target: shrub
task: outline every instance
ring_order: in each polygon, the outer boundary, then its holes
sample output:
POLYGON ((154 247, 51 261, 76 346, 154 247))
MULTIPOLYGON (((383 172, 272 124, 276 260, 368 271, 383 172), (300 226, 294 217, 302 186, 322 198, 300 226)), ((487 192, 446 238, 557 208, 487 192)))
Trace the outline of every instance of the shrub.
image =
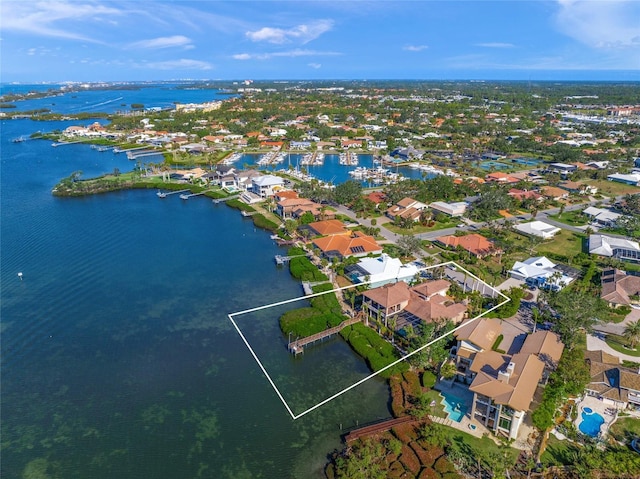
POLYGON ((421 468, 420 461, 411 448, 403 444, 402 453, 399 459, 405 468, 414 475, 417 475, 421 468))
MULTIPOLYGON (((377 332, 361 323, 357 323, 344 329, 340 333, 343 337, 358 354, 363 357, 369 366, 374 372, 382 369, 398 359, 399 358, 394 347, 380 336, 377 332)), ((408 363, 402 362, 384 371, 381 376, 387 378, 394 374, 408 370, 408 363)))
POLYGON ((436 379, 436 377, 434 373, 428 370, 425 370, 422 375, 422 386, 426 388, 431 388, 435 385, 436 379))

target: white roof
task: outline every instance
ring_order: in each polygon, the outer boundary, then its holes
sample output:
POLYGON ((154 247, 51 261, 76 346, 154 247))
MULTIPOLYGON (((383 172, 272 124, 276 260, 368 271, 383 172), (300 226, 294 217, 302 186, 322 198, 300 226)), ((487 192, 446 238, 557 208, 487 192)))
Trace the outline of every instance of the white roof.
POLYGON ((253 183, 259 186, 264 186, 283 185, 285 181, 280 177, 272 175, 266 175, 264 176, 260 176, 253 179, 253 183))
POLYGON ((618 219, 621 215, 617 213, 613 212, 609 210, 590 206, 583 211, 584 214, 591 216, 601 221, 614 221, 618 219))
MULTIPOLYGON (((358 266, 368 273, 369 278, 372 284, 399 279, 412 278, 418 273, 418 268, 412 264, 403 265, 400 259, 391 257, 384 253, 380 257, 370 258, 372 257, 363 258, 359 261, 358 266)), ((363 276, 358 279, 365 281, 363 276)))
POLYGON ((623 174, 615 173, 617 174, 612 174, 607 176, 607 179, 612 180, 619 180, 625 182, 629 182, 640 183, 640 174, 636 173, 628 174, 623 174))
POLYGON ((512 271, 517 273, 517 274, 526 278, 542 276, 549 276, 554 272, 549 270, 554 269, 555 264, 545 257, 533 257, 522 262, 518 261, 513 264, 512 271))
POLYGON ((605 235, 594 234, 589 237, 589 253, 605 256, 613 256, 613 250, 616 248, 640 252, 640 245, 636 242, 622 238, 605 236, 605 235))
POLYGON ((534 222, 524 223, 514 225, 514 228, 522 233, 537 236, 543 236, 550 235, 552 236, 559 232, 562 229, 549 224, 542 221, 532 221, 534 222))

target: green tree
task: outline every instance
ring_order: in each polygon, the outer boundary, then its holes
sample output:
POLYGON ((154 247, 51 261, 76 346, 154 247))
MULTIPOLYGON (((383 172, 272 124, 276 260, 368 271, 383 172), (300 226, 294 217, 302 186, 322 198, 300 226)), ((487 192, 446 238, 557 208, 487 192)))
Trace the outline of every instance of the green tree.
POLYGON ((559 293, 550 295, 549 302, 551 306, 559 316, 554 323, 553 330, 559 334, 565 346, 571 349, 575 346, 579 338, 578 334, 582 331, 590 333, 596 320, 596 313, 598 306, 596 297, 582 290, 566 288, 559 293))
POLYGON ((417 252, 421 249, 421 243, 420 239, 412 235, 404 235, 398 239, 396 243, 398 247, 399 251, 402 256, 410 256, 417 252))
POLYGON ((385 451, 381 443, 371 440, 365 440, 354 445, 347 454, 341 456, 336 459, 336 477, 342 479, 386 479, 386 474, 384 465, 385 451))
POLYGON ((631 349, 635 349, 636 345, 640 340, 640 321, 636 321, 627 325, 624 330, 623 334, 624 338, 628 340, 630 345, 631 349))
POLYGON ((344 205, 349 205, 353 203, 361 196, 362 190, 362 185, 358 182, 350 180, 336 186, 334 190, 334 198, 337 203, 344 205))

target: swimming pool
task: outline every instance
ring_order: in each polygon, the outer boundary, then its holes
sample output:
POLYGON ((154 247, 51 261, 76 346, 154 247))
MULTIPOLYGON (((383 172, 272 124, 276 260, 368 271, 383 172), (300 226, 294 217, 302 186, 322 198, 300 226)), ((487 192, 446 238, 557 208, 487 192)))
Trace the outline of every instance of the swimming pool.
POLYGON ((440 402, 444 405, 444 409, 448 414, 449 419, 456 422, 460 422, 464 416, 467 410, 464 400, 448 393, 440 392, 440 393, 443 398, 444 399, 440 402))
POLYGON ((603 416, 596 412, 593 412, 591 408, 585 407, 581 415, 582 419, 581 423, 579 425, 579 430, 583 433, 591 437, 597 437, 600 432, 601 425, 605 423, 603 416))

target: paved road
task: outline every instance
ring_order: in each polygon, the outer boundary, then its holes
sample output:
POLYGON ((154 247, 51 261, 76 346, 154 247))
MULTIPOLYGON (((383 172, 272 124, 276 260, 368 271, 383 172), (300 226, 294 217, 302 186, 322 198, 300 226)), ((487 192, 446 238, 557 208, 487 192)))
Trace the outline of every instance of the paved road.
MULTIPOLYGON (((433 241, 436 237, 455 234, 456 231, 470 231, 487 226, 488 222, 483 222, 473 223, 468 220, 460 219, 462 226, 458 226, 424 233, 420 233, 413 235, 422 240, 433 241), (472 224, 465 223, 466 221, 472 224)), ((538 213, 535 219, 546 222, 554 226, 570 231, 583 234, 586 227, 577 227, 565 224, 548 217, 559 214, 560 208, 552 208, 538 213)), ((565 207, 565 212, 580 210, 598 203, 605 205, 621 200, 624 196, 618 196, 608 200, 591 200, 584 203, 569 205, 565 207)), ((378 218, 376 227, 380 227, 380 235, 384 237, 387 242, 395 243, 400 235, 387 230, 383 225, 391 220, 385 217, 378 218)), ((358 218, 354 212, 344 206, 340 205, 336 207, 338 212, 365 226, 371 227, 371 219, 358 218)), ((534 219, 530 213, 525 213, 512 218, 501 218, 492 222, 501 224, 507 221, 524 221, 534 219)), ((608 233, 606 233, 611 236, 624 236, 608 233)))

